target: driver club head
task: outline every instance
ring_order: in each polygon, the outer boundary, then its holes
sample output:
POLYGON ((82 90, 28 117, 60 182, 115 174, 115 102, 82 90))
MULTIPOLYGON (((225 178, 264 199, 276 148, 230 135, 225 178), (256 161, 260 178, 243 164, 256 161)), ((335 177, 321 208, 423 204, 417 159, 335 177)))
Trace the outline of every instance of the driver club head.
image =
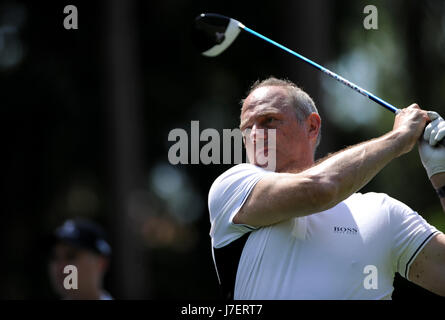
POLYGON ((203 13, 195 18, 193 32, 193 39, 195 44, 198 49, 204 56, 213 57, 217 56, 230 46, 237 37, 240 32, 242 24, 236 20, 222 15, 210 13, 203 13))

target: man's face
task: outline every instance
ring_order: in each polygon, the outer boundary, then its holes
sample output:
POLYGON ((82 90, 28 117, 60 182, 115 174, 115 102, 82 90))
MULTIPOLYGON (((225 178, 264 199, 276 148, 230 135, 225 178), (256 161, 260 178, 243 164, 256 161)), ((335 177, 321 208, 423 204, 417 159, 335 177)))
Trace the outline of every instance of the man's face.
POLYGON ((59 243, 54 246, 49 266, 49 271, 51 282, 53 287, 60 296, 64 298, 78 298, 82 299, 82 295, 86 292, 90 292, 96 288, 100 288, 103 274, 104 272, 104 258, 96 254, 84 249, 80 249, 63 243, 59 243), (73 265, 77 268, 78 284, 78 289, 64 289, 64 280, 69 274, 64 274, 64 268, 68 265, 73 265))
MULTIPOLYGON (((313 164, 314 142, 314 133, 309 122, 299 123, 286 88, 275 86, 266 86, 254 90, 245 100, 242 108, 240 128, 244 136, 247 154, 250 162, 260 166, 265 162, 257 160, 268 156, 271 152, 270 148, 267 148, 269 136, 268 129, 276 129, 276 146, 275 150, 276 156, 276 172, 280 172, 299 169, 300 170, 308 167, 313 164), (263 129, 262 133, 259 129, 263 129)), ((318 134, 318 126, 316 131, 318 134)))

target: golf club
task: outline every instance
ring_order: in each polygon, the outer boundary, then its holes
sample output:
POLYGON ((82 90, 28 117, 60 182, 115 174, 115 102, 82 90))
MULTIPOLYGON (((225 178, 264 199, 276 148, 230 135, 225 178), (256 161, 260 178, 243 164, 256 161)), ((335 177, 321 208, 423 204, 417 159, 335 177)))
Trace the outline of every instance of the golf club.
POLYGON ((203 55, 213 57, 220 54, 230 46, 237 37, 242 29, 243 30, 257 37, 262 39, 279 48, 293 55, 347 86, 396 114, 400 111, 399 109, 364 89, 351 82, 322 66, 307 58, 284 46, 257 32, 247 27, 237 20, 219 14, 209 13, 201 13, 195 20, 195 28, 194 39, 197 46, 203 55))
MULTIPOLYGON (((220 54, 230 46, 237 37, 242 29, 243 30, 293 55, 345 85, 356 91, 392 112, 396 114, 401 111, 389 103, 333 72, 311 60, 286 47, 263 35, 247 27, 239 21, 219 14, 211 13, 203 13, 195 18, 194 32, 193 36, 195 44, 204 56, 214 57, 220 54)), ((438 143, 445 147, 445 138, 438 143)))

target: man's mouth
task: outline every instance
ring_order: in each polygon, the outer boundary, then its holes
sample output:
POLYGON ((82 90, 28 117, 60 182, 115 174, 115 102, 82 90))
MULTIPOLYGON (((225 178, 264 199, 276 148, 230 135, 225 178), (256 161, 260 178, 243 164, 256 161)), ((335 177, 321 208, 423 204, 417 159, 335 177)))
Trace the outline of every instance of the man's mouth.
POLYGON ((269 147, 266 143, 264 146, 256 147, 255 146, 255 150, 257 154, 259 153, 263 153, 265 154, 269 152, 267 151, 274 149, 273 147, 269 147))

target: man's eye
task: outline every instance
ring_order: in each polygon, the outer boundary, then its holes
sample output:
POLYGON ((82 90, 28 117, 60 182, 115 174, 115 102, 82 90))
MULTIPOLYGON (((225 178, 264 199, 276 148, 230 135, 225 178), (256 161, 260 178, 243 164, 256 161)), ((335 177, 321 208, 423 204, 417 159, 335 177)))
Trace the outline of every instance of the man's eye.
POLYGON ((266 120, 266 123, 270 123, 274 121, 276 119, 272 117, 268 117, 266 120))

